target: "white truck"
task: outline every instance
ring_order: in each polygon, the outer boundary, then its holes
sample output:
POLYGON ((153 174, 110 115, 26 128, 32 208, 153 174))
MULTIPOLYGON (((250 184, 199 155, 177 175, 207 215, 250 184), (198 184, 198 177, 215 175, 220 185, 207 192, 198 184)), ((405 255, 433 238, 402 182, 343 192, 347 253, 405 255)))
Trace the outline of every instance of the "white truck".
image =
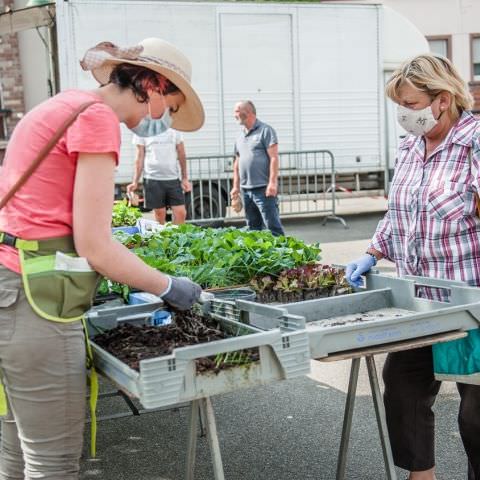
MULTIPOLYGON (((191 178, 195 187, 192 201, 202 217, 224 217, 231 175, 233 144, 240 130, 233 118, 233 106, 239 99, 251 99, 256 105, 259 118, 273 126, 278 134, 280 152, 330 151, 333 155, 338 184, 359 189, 386 189, 399 135, 392 104, 384 98, 384 83, 394 69, 408 57, 428 51, 428 42, 411 22, 391 9, 379 4, 358 4, 341 2, 303 3, 262 3, 196 2, 149 0, 57 0, 56 7, 60 88, 92 88, 95 84, 90 74, 81 70, 79 61, 87 48, 107 39, 119 45, 134 45, 145 37, 156 36, 172 42, 191 59, 193 66, 193 83, 205 105, 206 119, 204 127, 197 132, 184 134, 191 178)), ((315 175, 331 175, 330 157, 297 153, 280 156, 281 198, 291 195, 318 193, 325 188, 315 175)), ((130 132, 124 128, 121 157, 116 179, 119 186, 129 183, 133 175, 134 152, 130 132)))

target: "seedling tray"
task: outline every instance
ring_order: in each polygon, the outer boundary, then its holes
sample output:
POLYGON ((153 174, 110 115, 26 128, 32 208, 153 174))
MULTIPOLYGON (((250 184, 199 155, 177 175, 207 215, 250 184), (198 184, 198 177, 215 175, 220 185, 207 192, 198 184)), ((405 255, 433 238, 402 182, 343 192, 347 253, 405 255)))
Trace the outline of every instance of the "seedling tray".
MULTIPOLYGON (((408 277, 398 278, 372 273, 367 276, 366 288, 353 294, 281 305, 277 307, 305 319, 309 340, 311 357, 316 359, 338 352, 389 343, 451 331, 477 329, 480 324, 480 288, 470 287, 460 282, 432 279, 424 277, 408 277), (441 302, 418 297, 419 288, 426 287, 442 288, 449 292, 448 302, 441 302)), ((278 320, 250 315, 249 324, 266 329, 278 327, 280 322, 288 321, 287 317, 278 320)), ((237 302, 241 309, 243 303, 237 302)))
MULTIPOLYGON (((132 369, 92 341, 95 368, 132 396, 138 398, 146 409, 157 408, 194 400, 239 389, 304 375, 310 373, 310 359, 308 347, 308 337, 305 329, 285 329, 279 328, 266 331, 228 319, 214 313, 205 313, 218 321, 224 331, 229 333, 232 337, 216 341, 174 349, 172 354, 151 359, 140 360, 138 371, 132 369), (237 366, 218 372, 197 372, 195 359, 241 350, 250 348, 259 348, 259 361, 250 364, 237 366)), ((92 310, 86 315, 90 338, 100 331, 111 329, 124 322, 143 325, 148 323, 152 313, 163 306, 159 303, 117 307, 109 309, 92 310)), ((283 309, 263 306, 260 310, 261 315, 273 316, 279 320, 284 317, 295 319, 283 309)))

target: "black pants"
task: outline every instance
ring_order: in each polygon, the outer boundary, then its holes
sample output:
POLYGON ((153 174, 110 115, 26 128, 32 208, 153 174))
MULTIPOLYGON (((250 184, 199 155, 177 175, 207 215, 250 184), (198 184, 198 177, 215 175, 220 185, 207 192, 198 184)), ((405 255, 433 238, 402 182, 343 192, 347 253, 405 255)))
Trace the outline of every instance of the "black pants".
MULTIPOLYGON (((384 399, 389 433, 395 464, 399 467, 409 471, 421 471, 430 469, 435 465, 434 442, 434 415, 432 408, 441 383, 434 378, 432 352, 431 346, 419 349, 390 353, 387 358, 383 371, 385 387, 384 399)), ((458 419, 460 433, 469 462, 468 480, 480 480, 480 386, 456 383, 461 399, 458 419)))

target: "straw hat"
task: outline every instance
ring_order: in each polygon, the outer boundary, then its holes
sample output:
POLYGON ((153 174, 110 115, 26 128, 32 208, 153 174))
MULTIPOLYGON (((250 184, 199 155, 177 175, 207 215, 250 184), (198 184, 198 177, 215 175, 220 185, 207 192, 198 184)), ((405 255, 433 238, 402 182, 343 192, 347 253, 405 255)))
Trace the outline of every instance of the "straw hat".
POLYGON ((160 73, 176 85, 185 96, 185 101, 176 113, 172 113, 172 128, 182 131, 192 131, 197 130, 203 125, 205 116, 202 104, 197 94, 191 85, 191 64, 187 57, 174 46, 166 41, 156 38, 149 38, 142 41, 137 46, 124 48, 118 47, 109 42, 102 42, 95 47, 87 51, 84 58, 80 63, 84 70, 91 70, 94 77, 100 84, 107 84, 111 73, 116 64, 127 63, 144 67, 160 73))

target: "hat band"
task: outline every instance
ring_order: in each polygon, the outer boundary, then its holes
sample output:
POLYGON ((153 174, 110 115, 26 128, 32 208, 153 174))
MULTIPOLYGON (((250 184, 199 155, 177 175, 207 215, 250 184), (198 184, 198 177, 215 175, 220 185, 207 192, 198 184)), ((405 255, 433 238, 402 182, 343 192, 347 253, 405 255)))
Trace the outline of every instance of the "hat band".
POLYGON ((175 64, 167 60, 156 57, 139 55, 136 60, 144 62, 154 63, 167 68, 174 71, 184 78, 185 80, 190 81, 190 77, 186 74, 187 73, 175 64))

